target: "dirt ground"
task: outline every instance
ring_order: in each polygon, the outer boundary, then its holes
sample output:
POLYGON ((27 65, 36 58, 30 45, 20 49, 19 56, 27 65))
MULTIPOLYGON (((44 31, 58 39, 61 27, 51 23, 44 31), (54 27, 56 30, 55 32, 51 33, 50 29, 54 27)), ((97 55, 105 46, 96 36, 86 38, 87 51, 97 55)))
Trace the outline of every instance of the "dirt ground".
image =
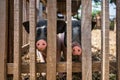
MULTIPOLYGON (((92 41, 91 39, 92 43, 92 52, 94 56, 95 54, 96 53, 101 54, 101 30, 99 29, 94 29, 96 30, 92 30, 91 36, 92 34, 92 41)), ((112 31, 109 31, 109 49, 110 47, 109 51, 109 55, 110 53, 109 58, 111 60, 117 60, 115 59, 116 55, 116 32, 112 31)))

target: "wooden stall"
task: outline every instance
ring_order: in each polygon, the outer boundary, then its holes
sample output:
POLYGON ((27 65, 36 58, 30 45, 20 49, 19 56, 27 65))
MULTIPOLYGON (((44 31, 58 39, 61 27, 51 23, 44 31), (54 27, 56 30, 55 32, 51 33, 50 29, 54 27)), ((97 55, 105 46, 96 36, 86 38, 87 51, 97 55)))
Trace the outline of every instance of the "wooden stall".
POLYGON ((101 72, 101 80, 109 80, 109 70, 112 69, 111 66, 117 65, 117 80, 120 80, 120 49, 120 12, 120 5, 120 0, 115 0, 117 1, 117 5, 116 30, 117 31, 116 36, 116 45, 117 51, 116 49, 117 57, 117 62, 109 62, 109 9, 109 0, 102 0, 102 8, 101 23, 102 27, 101 32, 101 39, 102 37, 101 44, 101 51, 102 57, 101 61, 92 61, 91 42, 91 24, 92 14, 91 16, 92 10, 92 0, 47 0, 49 1, 43 0, 38 0, 38 2, 35 0, 11 0, 11 2, 8 2, 8 0, 1 0, 0 3, 0 25, 1 23, 0 30, 0 45, 1 43, 0 52, 0 76, 1 80, 7 80, 7 75, 13 75, 13 80, 22 80, 21 74, 25 74, 25 73, 30 75, 30 80, 37 80, 37 73, 41 73, 43 72, 47 74, 46 77, 47 80, 57 80, 56 76, 58 72, 59 73, 66 73, 66 80, 72 80, 72 73, 75 72, 81 72, 82 74, 82 80, 92 80, 92 73, 97 71, 101 72), (37 11, 36 7, 39 5, 37 3, 41 1, 47 8, 47 19, 48 23, 47 32, 48 33, 47 38, 48 47, 47 48, 47 62, 45 63, 37 63, 36 58, 36 49, 35 42, 36 31, 37 15, 37 11), (66 32, 67 38, 67 60, 64 62, 57 62, 56 60, 57 46, 56 42, 57 42, 56 32, 57 20, 57 12, 61 12, 62 13, 66 16, 67 26, 67 34, 66 32), (80 5, 82 5, 81 29, 82 56, 81 61, 82 62, 72 62, 72 34, 71 36, 72 30, 72 22, 71 17, 72 15, 77 13, 77 9, 78 10, 80 5), (21 58, 23 54, 27 49, 29 52, 29 59, 30 59, 28 64, 23 64, 21 58), (29 20, 30 30, 30 34, 26 33, 24 29, 22 23, 28 20, 29 20), (15 5, 10 7, 7 6, 11 4, 15 5), (61 4, 65 5, 62 8, 61 4), (8 11, 12 11, 11 12, 8 14, 8 11), (8 27, 8 26, 14 26, 9 28, 8 27), (8 15, 10 14, 13 16, 8 15), (12 56, 11 58, 9 57, 12 56), (10 62, 8 61, 11 60, 10 62))

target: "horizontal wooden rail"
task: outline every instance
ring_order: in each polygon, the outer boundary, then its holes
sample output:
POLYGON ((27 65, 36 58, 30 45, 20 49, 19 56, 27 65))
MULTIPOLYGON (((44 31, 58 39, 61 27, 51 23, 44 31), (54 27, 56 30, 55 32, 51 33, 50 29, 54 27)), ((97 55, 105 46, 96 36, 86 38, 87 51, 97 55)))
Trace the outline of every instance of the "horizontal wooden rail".
MULTIPOLYGON (((57 72, 66 72, 67 71, 66 66, 66 62, 60 62, 58 63, 57 64, 57 72)), ((79 62, 73 62, 72 65, 72 72, 81 72, 81 63, 79 62)), ((101 62, 99 61, 94 61, 92 67, 92 71, 94 72, 102 70, 101 69, 101 62)), ((37 66, 37 67, 36 70, 37 68, 37 72, 46 72, 46 63, 37 63, 36 67, 37 66)), ((15 63, 8 63, 7 66, 7 74, 13 74, 13 64, 15 63)), ((29 64, 22 64, 22 68, 21 66, 22 70, 21 68, 22 71, 20 72, 25 73, 29 73, 29 64)), ((114 69, 113 68, 116 64, 116 62, 112 62, 114 61, 110 62, 110 69, 114 69)), ((89 65, 88 64, 88 66, 89 66, 89 65)))

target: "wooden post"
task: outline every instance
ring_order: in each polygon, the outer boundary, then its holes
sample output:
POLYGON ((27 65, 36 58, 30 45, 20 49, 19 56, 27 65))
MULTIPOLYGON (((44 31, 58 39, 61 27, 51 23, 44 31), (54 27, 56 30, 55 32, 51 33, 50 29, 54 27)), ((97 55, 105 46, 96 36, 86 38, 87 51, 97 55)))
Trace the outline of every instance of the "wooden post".
POLYGON ((39 12, 39 18, 42 19, 43 19, 43 5, 40 1, 39 12))
POLYGON ((92 9, 92 5, 91 7, 92 3, 91 0, 82 0, 82 16, 81 31, 81 39, 82 43, 81 41, 82 45, 82 80, 92 80, 92 66, 91 51, 91 15, 92 11, 91 13, 92 9))
POLYGON ((35 1, 37 2, 37 6, 36 4, 37 10, 37 20, 38 22, 41 18, 42 20, 42 12, 43 14, 42 7, 42 2, 41 4, 40 0, 35 1))
POLYGON ((102 41, 101 42, 101 48, 102 52, 101 50, 102 57, 101 71, 102 70, 101 80, 109 80, 109 0, 103 0, 102 3, 102 24, 101 37, 102 41))
MULTIPOLYGON (((30 15, 26 13, 30 12, 27 10, 27 1, 25 0, 23 0, 23 22, 28 21, 28 18, 26 18, 30 15)), ((26 28, 22 27, 23 29, 23 34, 22 35, 23 41, 22 45, 24 45, 28 43, 28 34, 25 29, 26 28)))
POLYGON ((48 11, 47 16, 48 20, 47 33, 47 40, 48 44, 47 51, 47 80, 56 80, 56 55, 57 51, 55 50, 57 50, 56 46, 57 48, 56 43, 56 25, 57 27, 56 22, 56 15, 57 17, 56 12, 57 11, 56 4, 56 0, 48 0, 47 3, 48 11))
POLYGON ((16 80, 21 80, 21 59, 22 45, 22 0, 14 0, 14 72, 13 79, 16 80))
POLYGON ((0 46, 1 44, 0 51, 0 79, 3 80, 7 80, 7 75, 6 68, 7 58, 6 60, 7 54, 7 49, 8 45, 7 47, 7 42, 8 34, 7 36, 8 30, 8 13, 7 15, 8 11, 8 1, 6 0, 1 0, 0 3, 0 46))
POLYGON ((27 0, 26 3, 26 19, 29 20, 29 1, 27 0))
POLYGON ((36 0, 31 0, 28 2, 30 2, 29 6, 30 5, 29 9, 29 13, 30 27, 30 31, 29 40, 30 46, 29 50, 30 54, 30 80, 36 80, 36 51, 35 44, 36 30, 36 0))
POLYGON ((117 59, 117 79, 115 80, 120 80, 120 0, 116 0, 116 7, 117 5, 116 9, 117 13, 116 11, 116 49, 117 57, 116 55, 117 59))
POLYGON ((114 20, 114 32, 116 32, 116 17, 114 20))
POLYGON ((66 6, 67 12, 66 10, 67 14, 67 80, 72 80, 72 38, 71 35, 72 37, 72 32, 71 23, 72 25, 71 20, 71 0, 67 0, 66 6))

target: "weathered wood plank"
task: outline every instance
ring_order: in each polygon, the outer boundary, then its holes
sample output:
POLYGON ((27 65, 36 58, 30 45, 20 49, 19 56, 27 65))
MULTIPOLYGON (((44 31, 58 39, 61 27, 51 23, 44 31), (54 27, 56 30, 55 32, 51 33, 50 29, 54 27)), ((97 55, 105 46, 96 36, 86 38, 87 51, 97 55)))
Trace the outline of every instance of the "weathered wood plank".
MULTIPOLYGON (((27 10, 27 0, 23 0, 23 13, 22 11, 23 15, 23 22, 28 21, 28 16, 30 15, 26 14, 30 11, 27 10)), ((26 28, 22 27, 23 29, 22 39, 23 37, 22 41, 23 39, 22 44, 23 45, 24 45, 28 43, 28 34, 25 29, 26 28)))
POLYGON ((72 30, 71 23, 72 25, 71 20, 71 0, 67 0, 66 3, 67 1, 66 5, 67 13, 67 80, 72 80, 72 30))
POLYGON ((81 31, 81 39, 82 43, 81 41, 82 45, 82 80, 92 80, 92 66, 91 51, 91 15, 92 11, 91 13, 92 9, 92 5, 91 7, 92 3, 91 0, 81 0, 82 6, 82 16, 81 31))
POLYGON ((101 80, 109 80, 109 0, 103 0, 102 3, 102 23, 101 38, 101 48, 102 52, 101 50, 102 57, 102 61, 101 68, 102 73, 101 80))
POLYGON ((37 3, 36 8, 37 6, 37 21, 44 18, 42 16, 43 10, 43 6, 41 2, 41 0, 37 0, 36 3, 37 1, 36 5, 37 3))
POLYGON ((21 18, 22 14, 22 0, 15 0, 14 3, 14 75, 13 79, 16 80, 21 80, 21 51, 22 47, 21 49, 22 45, 22 16, 21 18))
MULTIPOLYGON (((57 72, 66 72, 67 71, 66 64, 67 66, 66 62, 59 62, 61 63, 57 63, 56 67, 57 65, 57 70, 56 68, 57 72)), ((82 67, 81 63, 77 62, 76 64, 76 62, 74 63, 73 61, 72 66, 72 72, 81 72, 82 71, 82 67)), ((101 62, 100 61, 96 61, 94 62, 93 63, 92 68, 92 72, 101 71, 101 62)), ((46 64, 44 63, 39 63, 36 65, 37 69, 36 72, 41 72, 39 73, 43 72, 46 72, 46 64)), ((22 68, 21 72, 24 73, 29 73, 30 71, 29 72, 30 67, 29 69, 29 64, 22 64, 22 65, 21 69, 22 68)), ((13 63, 8 63, 7 66, 7 74, 13 74, 13 63)), ((116 66, 113 66, 117 64, 116 62, 111 62, 110 65, 110 69, 111 69, 115 68, 116 70, 116 66)))
POLYGON ((30 31, 29 40, 30 46, 29 50, 30 56, 30 80, 36 80, 36 53, 35 55, 36 51, 35 44, 36 30, 36 0, 30 0, 29 2, 30 4, 28 5, 30 5, 29 9, 29 13, 30 27, 30 31))
POLYGON ((116 52, 117 56, 116 54, 117 60, 117 80, 120 80, 120 0, 116 0, 116 6, 117 4, 116 11, 116 52))
POLYGON ((0 79, 2 80, 6 80, 7 79, 6 76, 7 78, 6 74, 7 75, 6 70, 6 66, 7 58, 6 60, 7 54, 7 42, 8 34, 7 36, 8 28, 8 24, 7 26, 8 22, 8 14, 7 16, 8 12, 7 9, 8 11, 8 1, 6 0, 1 0, 0 3, 0 46, 1 44, 0 51, 0 79))
POLYGON ((57 51, 55 50, 57 50, 56 46, 57 48, 56 43, 56 25, 57 27, 56 22, 56 15, 57 17, 56 10, 57 12, 56 4, 56 0, 48 0, 47 5, 48 9, 48 13, 47 16, 48 20, 47 35, 47 40, 48 44, 47 53, 47 67, 48 65, 47 70, 47 80, 56 80, 56 55, 57 51))

